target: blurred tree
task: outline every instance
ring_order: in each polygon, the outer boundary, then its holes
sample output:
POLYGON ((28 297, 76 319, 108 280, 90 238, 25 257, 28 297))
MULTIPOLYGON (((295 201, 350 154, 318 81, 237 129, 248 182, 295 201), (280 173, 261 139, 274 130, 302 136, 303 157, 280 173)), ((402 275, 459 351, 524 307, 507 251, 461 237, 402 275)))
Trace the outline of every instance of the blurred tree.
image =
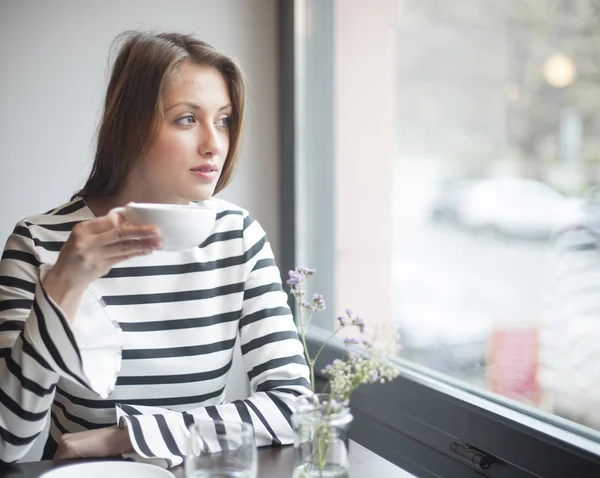
POLYGON ((583 135, 581 156, 591 165, 600 161, 600 24, 600 0, 455 0, 451 2, 436 0, 399 0, 398 38, 399 138, 401 152, 447 156, 479 174, 487 174, 495 161, 511 158, 520 164, 521 174, 541 178, 560 158, 561 118, 567 108, 581 118, 583 135), (559 88, 549 85, 542 72, 544 61, 558 52, 572 59, 578 73, 572 84, 559 88))

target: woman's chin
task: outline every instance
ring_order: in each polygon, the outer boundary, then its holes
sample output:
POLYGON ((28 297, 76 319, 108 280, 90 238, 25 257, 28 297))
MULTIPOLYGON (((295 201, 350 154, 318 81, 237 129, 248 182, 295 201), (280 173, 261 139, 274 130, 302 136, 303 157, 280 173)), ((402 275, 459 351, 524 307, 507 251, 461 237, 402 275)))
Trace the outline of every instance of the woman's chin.
POLYGON ((193 194, 189 196, 190 201, 204 201, 211 198, 213 196, 214 192, 214 188, 204 188, 201 190, 197 190, 193 192, 193 194))

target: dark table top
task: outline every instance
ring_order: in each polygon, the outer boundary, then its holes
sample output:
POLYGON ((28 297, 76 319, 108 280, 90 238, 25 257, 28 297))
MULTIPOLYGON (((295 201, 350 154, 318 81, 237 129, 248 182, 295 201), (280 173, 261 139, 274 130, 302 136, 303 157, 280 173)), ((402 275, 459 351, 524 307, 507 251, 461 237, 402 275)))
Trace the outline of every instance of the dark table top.
MULTIPOLYGON (((397 478, 415 478, 414 476, 368 450, 355 442, 350 443, 351 478, 370 478, 374 477, 397 478)), ((292 446, 277 448, 261 448, 258 452, 258 478, 288 478, 292 476, 294 453, 292 446)), ((51 460, 10 465, 0 465, 0 478, 37 478, 43 473, 57 467, 80 462, 82 460, 70 460, 52 461, 51 460)), ((183 467, 178 467, 172 470, 177 478, 184 478, 183 467)))

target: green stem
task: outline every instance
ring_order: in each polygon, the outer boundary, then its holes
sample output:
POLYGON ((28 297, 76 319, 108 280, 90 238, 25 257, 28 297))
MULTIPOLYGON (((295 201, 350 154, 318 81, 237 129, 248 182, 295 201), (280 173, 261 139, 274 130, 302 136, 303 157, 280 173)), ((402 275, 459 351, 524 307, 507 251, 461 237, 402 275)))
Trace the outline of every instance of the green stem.
POLYGON ((331 439, 331 432, 329 428, 331 426, 327 423, 324 423, 320 431, 320 436, 318 441, 319 459, 319 467, 320 473, 324 469, 327 463, 327 457, 329 446, 329 442, 331 439))
POLYGON ((328 339, 323 342, 320 348, 315 356, 313 361, 316 362, 321 353, 325 346, 329 341, 332 338, 340 331, 342 327, 338 327, 329 337, 328 339))
POLYGON ((314 315, 314 310, 312 310, 306 321, 305 325, 303 329, 303 334, 306 334, 307 330, 312 319, 313 313, 314 315))
POLYGON ((322 472, 327 463, 327 455, 329 447, 328 439, 330 439, 328 431, 329 424, 323 423, 318 425, 315 431, 316 447, 313 447, 313 451, 310 456, 308 464, 317 467, 319 471, 319 476, 322 476, 322 472))
POLYGON ((315 391, 315 379, 314 366, 317 358, 311 359, 308 349, 305 336, 309 325, 311 320, 314 313, 313 309, 305 322, 303 319, 302 315, 303 308, 301 304, 301 301, 297 300, 296 304, 300 320, 301 339, 303 344, 304 349, 307 362, 310 370, 310 375, 311 387, 313 394, 315 391))
POLYGON ((310 371, 311 387, 313 394, 315 391, 314 368, 314 364, 310 357, 307 346, 305 336, 305 335, 302 331, 301 336, 301 338, 303 345, 306 360, 310 371))
POLYGON ((321 470, 323 469, 323 465, 322 444, 322 438, 319 433, 319 436, 317 440, 317 445, 319 461, 319 470, 321 470))

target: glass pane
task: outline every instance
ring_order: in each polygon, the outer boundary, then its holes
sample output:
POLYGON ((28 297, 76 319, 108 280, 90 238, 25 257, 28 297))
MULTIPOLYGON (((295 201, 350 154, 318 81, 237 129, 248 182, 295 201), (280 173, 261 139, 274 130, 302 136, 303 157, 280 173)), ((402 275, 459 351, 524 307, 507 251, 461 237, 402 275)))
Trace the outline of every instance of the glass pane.
POLYGON ((331 169, 331 197, 300 217, 300 260, 319 270, 319 263, 309 263, 321 254, 331 259, 331 312, 321 324, 333 328, 335 315, 347 307, 363 314, 374 340, 391 346, 396 332, 401 333, 401 356, 468 384, 600 430, 600 202, 595 194, 600 178, 600 5, 597 0, 453 0, 339 0, 330 2, 305 1, 300 41, 304 46, 302 60, 299 185, 304 207, 311 204, 310 178, 319 175, 318 164, 331 169), (331 53, 333 74, 325 75, 314 51, 331 53), (310 87, 331 89, 331 104, 315 101, 310 87), (306 131, 325 111, 332 121, 308 135, 306 131), (321 245, 317 239, 320 226, 331 233, 321 245), (311 246, 301 232, 310 230, 311 246), (329 36, 318 32, 329 25, 329 36))

